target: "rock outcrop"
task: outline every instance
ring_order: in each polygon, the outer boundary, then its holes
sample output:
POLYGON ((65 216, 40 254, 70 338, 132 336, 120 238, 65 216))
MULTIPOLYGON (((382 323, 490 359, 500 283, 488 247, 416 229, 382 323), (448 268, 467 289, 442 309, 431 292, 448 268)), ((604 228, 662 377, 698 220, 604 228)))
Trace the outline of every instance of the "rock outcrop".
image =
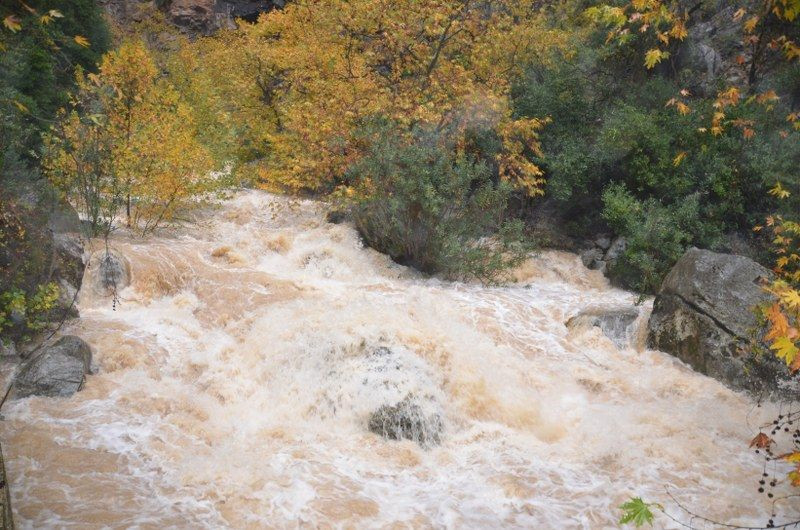
POLYGON ((741 26, 735 23, 734 13, 738 7, 729 2, 714 0, 693 11, 687 26, 688 34, 682 45, 676 58, 681 85, 686 87, 694 94, 710 96, 716 93, 721 82, 724 86, 743 83, 743 69, 736 63, 736 57, 748 54, 741 41, 741 26))
POLYGON ((585 266, 593 270, 598 270, 605 274, 609 272, 611 267, 615 264, 625 251, 627 247, 627 240, 623 237, 618 237, 612 240, 605 236, 600 236, 596 240, 591 242, 589 248, 581 252, 581 259, 585 266))
POLYGON ((254 22, 260 14, 284 6, 284 0, 167 0, 162 2, 162 8, 171 22, 189 32, 205 34, 209 34, 219 29, 232 26, 234 20, 239 18, 254 22))
POLYGON ((732 388, 756 391, 776 389, 779 381, 786 372, 786 368, 771 355, 755 356, 748 345, 757 338, 758 328, 755 310, 757 306, 769 301, 770 295, 761 287, 771 276, 771 272, 748 258, 691 248, 676 264, 665 279, 655 301, 648 327, 648 343, 650 347, 675 355, 698 371, 720 380, 732 388))
POLYGON ((27 362, 22 368, 14 381, 14 398, 22 398, 34 395, 40 396, 59 397, 69 396, 81 389, 86 374, 90 373, 92 356, 90 348, 86 342, 75 336, 64 336, 54 344, 46 347, 27 362))

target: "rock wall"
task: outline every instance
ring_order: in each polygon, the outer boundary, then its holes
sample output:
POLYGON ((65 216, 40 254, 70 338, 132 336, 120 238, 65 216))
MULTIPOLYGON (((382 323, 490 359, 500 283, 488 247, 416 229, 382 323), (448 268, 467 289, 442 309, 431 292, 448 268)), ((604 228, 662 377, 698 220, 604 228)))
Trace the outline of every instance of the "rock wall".
POLYGON ((124 26, 133 22, 139 22, 153 16, 157 10, 163 12, 167 20, 191 35, 209 35, 220 29, 234 27, 236 18, 254 22, 260 14, 285 5, 285 0, 99 0, 114 20, 124 26))

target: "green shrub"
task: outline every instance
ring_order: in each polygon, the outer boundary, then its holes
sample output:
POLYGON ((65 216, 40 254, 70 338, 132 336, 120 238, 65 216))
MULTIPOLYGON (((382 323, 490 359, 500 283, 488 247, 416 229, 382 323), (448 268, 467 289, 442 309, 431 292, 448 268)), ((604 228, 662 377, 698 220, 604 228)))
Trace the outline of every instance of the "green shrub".
POLYGON ((664 205, 654 199, 639 201, 620 183, 608 187, 603 194, 604 207, 602 215, 615 232, 625 237, 628 245, 611 268, 610 275, 625 287, 643 292, 655 292, 659 287, 664 276, 690 245, 695 245, 714 249, 720 241, 721 233, 702 220, 699 197, 696 193, 673 205, 664 205))
POLYGON ((48 323, 47 315, 55 306, 60 294, 60 289, 55 283, 50 282, 38 286, 32 295, 27 296, 24 291, 16 289, 0 292, 0 337, 11 328, 17 328, 15 335, 23 336, 28 333, 42 330, 48 323), (15 321, 15 316, 19 318, 19 322, 15 321))
POLYGON ((384 128, 364 134, 367 145, 365 156, 351 167, 347 177, 356 192, 350 202, 356 225, 367 243, 397 261, 429 274, 440 273, 449 279, 475 279, 486 282, 500 281, 505 271, 521 262, 527 255, 528 247, 522 243, 522 223, 518 221, 506 222, 505 210, 511 191, 507 185, 493 182, 487 165, 470 156, 456 153, 454 146, 439 134, 419 131, 409 139, 384 128))

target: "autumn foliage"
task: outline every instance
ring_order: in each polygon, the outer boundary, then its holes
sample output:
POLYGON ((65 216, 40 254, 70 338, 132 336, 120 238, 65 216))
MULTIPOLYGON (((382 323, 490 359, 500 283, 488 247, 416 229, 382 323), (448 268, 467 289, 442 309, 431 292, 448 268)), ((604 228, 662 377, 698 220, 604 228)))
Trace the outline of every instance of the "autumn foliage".
POLYGON ((198 51, 209 57, 226 57, 225 61, 211 61, 231 93, 236 92, 237 117, 253 118, 248 109, 255 110, 259 124, 242 124, 253 158, 259 158, 260 179, 265 186, 296 190, 329 190, 341 184, 346 169, 364 152, 354 132, 367 121, 380 116, 391 121, 408 134, 417 125, 431 126, 460 135, 477 122, 496 131, 504 145, 496 160, 500 177, 531 196, 541 194, 542 170, 530 161, 530 154, 538 152, 537 134, 545 122, 537 119, 516 119, 507 98, 514 79, 522 74, 524 66, 534 58, 545 59, 551 49, 565 45, 564 33, 547 28, 533 1, 417 1, 327 0, 317 1, 299 0, 264 16, 255 24, 243 24, 241 28, 198 46, 198 51))
POLYGON ((46 138, 45 170, 55 184, 86 213, 95 233, 106 231, 117 221, 122 220, 129 226, 144 233, 167 221, 174 220, 177 214, 216 188, 213 160, 198 138, 199 134, 192 111, 172 84, 162 76, 151 54, 141 41, 128 41, 103 58, 97 74, 78 73, 78 87, 69 110, 64 110, 59 121, 46 138))

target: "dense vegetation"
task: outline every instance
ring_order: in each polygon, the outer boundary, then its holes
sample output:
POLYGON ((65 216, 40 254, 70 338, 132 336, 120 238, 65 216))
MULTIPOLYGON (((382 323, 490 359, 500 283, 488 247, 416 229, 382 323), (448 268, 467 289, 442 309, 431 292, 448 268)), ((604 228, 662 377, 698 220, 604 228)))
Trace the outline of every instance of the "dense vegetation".
POLYGON ((100 9, 93 0, 38 0, 27 3, 5 1, 0 8, 0 173, 0 334, 11 329, 18 335, 41 329, 44 318, 58 297, 58 286, 44 280, 51 259, 47 236, 47 215, 41 213, 50 209, 54 197, 46 192, 47 186, 41 175, 42 133, 51 127, 59 109, 66 105, 75 82, 74 74, 76 67, 92 71, 110 44, 110 35, 100 9))

